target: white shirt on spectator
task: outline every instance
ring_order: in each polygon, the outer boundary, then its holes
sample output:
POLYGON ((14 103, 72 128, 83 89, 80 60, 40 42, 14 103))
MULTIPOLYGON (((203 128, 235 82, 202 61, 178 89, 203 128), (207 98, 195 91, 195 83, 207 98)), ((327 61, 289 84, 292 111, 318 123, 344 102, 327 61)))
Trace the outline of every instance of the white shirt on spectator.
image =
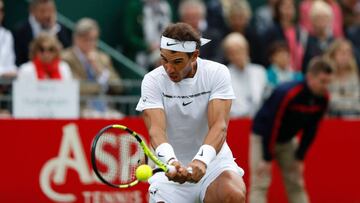
POLYGON ((238 69, 235 65, 231 64, 229 66, 231 77, 232 84, 233 88, 236 98, 233 102, 230 112, 230 117, 253 117, 260 105, 262 101, 264 91, 267 83, 267 79, 266 75, 265 68, 259 65, 248 63, 243 70, 238 69))
MULTIPOLYGON (((28 62, 23 64, 22 64, 19 69, 18 76, 17 78, 20 80, 29 80, 34 81, 38 80, 38 79, 35 66, 33 62, 31 61, 28 62)), ((69 65, 66 62, 62 61, 61 61, 59 65, 60 72, 61 76, 61 80, 71 80, 73 79, 69 65)))
POLYGON ((14 42, 13 37, 10 32, 6 29, 0 26, 0 76, 4 74, 5 73, 16 72, 15 59, 14 46, 14 42))

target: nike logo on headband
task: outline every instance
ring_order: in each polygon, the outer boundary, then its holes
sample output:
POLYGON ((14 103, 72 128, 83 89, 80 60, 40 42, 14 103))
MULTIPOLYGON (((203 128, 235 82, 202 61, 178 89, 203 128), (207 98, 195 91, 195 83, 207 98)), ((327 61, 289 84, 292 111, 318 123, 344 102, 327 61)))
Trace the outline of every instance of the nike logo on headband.
POLYGON ((166 45, 168 46, 172 46, 180 43, 171 43, 167 42, 166 45))

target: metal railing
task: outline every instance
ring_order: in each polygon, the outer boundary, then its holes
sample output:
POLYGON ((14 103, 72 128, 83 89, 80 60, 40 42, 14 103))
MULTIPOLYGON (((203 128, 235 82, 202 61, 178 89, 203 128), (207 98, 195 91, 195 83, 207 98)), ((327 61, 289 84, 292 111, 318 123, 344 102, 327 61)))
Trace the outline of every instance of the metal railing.
MULTIPOLYGON (((115 95, 103 94, 99 93, 98 95, 80 95, 80 103, 86 103, 92 100, 100 100, 105 102, 108 106, 117 111, 127 116, 135 116, 140 114, 135 109, 140 97, 140 92, 141 80, 133 80, 127 79, 120 82, 124 92, 119 95, 115 95), (138 93, 133 94, 137 91, 138 93)), ((12 94, 12 80, 6 80, 0 79, 0 112, 6 110, 11 114, 13 101, 12 94)), ((111 83, 108 85, 112 86, 121 85, 118 83, 111 83)))

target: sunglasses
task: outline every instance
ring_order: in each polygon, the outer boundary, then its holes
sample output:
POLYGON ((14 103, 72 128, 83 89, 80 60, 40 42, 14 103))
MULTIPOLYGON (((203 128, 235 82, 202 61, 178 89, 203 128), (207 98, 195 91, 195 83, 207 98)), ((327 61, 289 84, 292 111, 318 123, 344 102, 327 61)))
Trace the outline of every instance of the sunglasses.
POLYGON ((54 47, 41 47, 43 46, 39 47, 39 51, 43 53, 46 52, 52 52, 52 53, 56 52, 56 48, 54 47))

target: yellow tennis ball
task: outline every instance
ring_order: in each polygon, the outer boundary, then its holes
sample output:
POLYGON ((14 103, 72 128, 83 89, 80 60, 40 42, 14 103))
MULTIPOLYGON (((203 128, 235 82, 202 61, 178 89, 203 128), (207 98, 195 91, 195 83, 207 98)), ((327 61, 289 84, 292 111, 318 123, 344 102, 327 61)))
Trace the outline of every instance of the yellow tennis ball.
POLYGON ((138 166, 135 172, 136 178, 141 181, 147 181, 152 175, 152 169, 149 165, 143 164, 143 165, 138 166))

